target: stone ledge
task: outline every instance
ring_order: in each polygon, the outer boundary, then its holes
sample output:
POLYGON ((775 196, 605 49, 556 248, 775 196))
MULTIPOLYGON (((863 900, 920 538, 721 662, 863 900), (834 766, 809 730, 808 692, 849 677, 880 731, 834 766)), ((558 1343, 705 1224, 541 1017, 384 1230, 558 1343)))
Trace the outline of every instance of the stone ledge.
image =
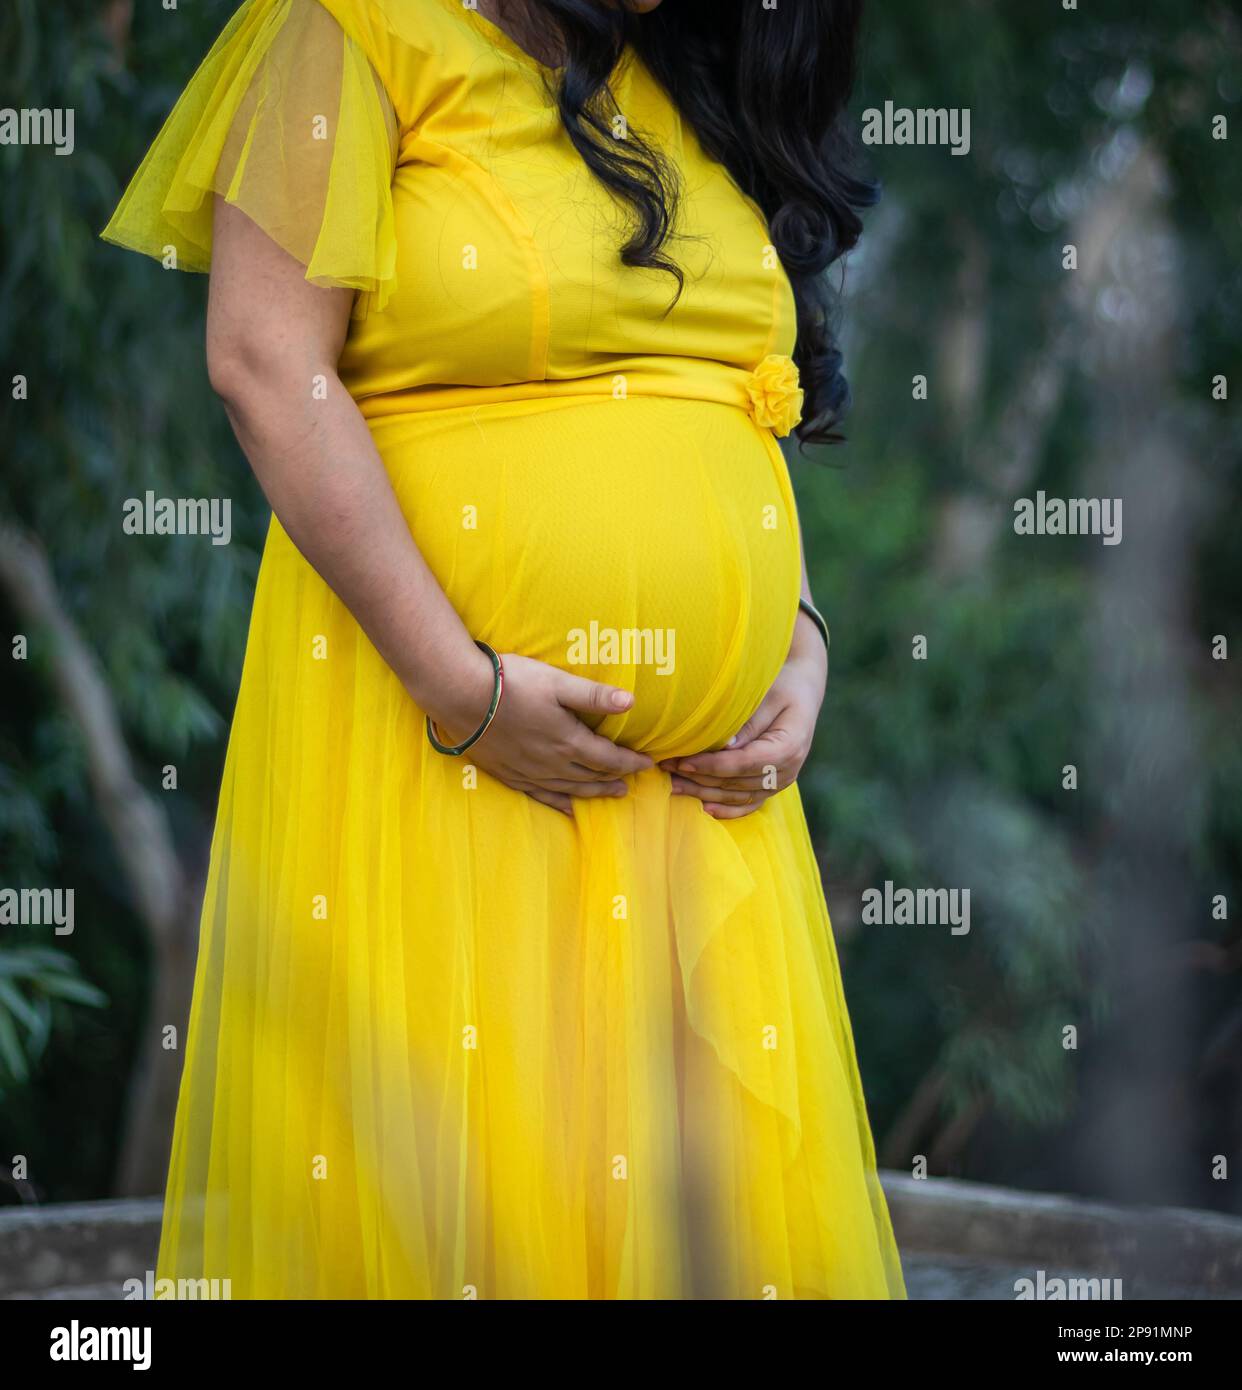
MULTIPOLYGON (((899 1244, 923 1297, 984 1297, 1012 1296, 1014 1278, 1071 1271, 1079 1277, 1121 1278, 1128 1297, 1242 1297, 1242 1220, 1202 1211, 1167 1208, 1133 1208, 1063 1196, 1027 1192, 950 1179, 919 1180, 886 1171, 881 1175, 899 1244)), ((161 1201, 146 1199, 0 1209, 0 1299, 35 1297, 101 1296, 154 1267, 161 1219, 161 1201)))
POLYGON ((158 1198, 0 1209, 0 1298, 18 1293, 100 1285, 121 1282, 153 1268, 159 1238, 162 1204, 158 1198))
POLYGON ((998 1262, 1034 1277, 1035 1271, 1069 1270, 1122 1280, 1128 1289, 1166 1289, 1169 1296, 1242 1296, 1242 1219, 1191 1209, 1129 1207, 1071 1197, 1009 1189, 950 1179, 919 1180, 887 1171, 881 1176, 902 1253, 937 1254, 985 1263, 998 1262))

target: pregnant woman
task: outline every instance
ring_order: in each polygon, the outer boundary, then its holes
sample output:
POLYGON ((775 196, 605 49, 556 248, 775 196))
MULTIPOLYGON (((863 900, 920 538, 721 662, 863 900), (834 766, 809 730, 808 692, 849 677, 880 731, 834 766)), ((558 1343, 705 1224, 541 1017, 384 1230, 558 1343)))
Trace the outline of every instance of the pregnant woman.
POLYGON ((170 116, 103 235, 183 269, 211 271, 206 353, 211 379, 273 509, 219 800, 157 1276, 229 1279, 233 1298, 887 1298, 905 1294, 874 1156, 827 913, 796 784, 827 680, 826 639, 806 586, 794 499, 777 436, 827 437, 846 395, 826 325, 820 272, 854 240, 867 190, 840 167, 834 130, 849 88, 859 0, 627 0, 249 0, 234 16, 170 116))

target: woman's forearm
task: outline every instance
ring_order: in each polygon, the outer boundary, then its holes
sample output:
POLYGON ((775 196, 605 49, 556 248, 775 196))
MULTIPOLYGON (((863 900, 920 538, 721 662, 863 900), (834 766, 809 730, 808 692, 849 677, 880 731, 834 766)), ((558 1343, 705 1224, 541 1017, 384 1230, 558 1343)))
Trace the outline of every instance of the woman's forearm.
POLYGON ((216 386, 238 439, 275 514, 297 548, 342 601, 421 708, 456 727, 472 728, 486 709, 492 691, 492 665, 473 642, 416 545, 363 417, 330 365, 299 363, 295 369, 284 357, 269 364, 253 363, 216 386), (309 382, 318 375, 327 381, 325 397, 313 400, 309 382))

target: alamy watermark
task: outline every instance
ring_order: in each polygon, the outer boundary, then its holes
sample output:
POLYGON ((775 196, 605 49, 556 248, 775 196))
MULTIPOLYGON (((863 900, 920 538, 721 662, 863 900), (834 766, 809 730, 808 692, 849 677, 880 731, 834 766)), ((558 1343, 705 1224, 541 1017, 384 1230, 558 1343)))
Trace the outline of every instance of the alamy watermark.
POLYGON ((209 535, 213 545, 228 545, 231 538, 231 498, 157 498, 153 491, 148 490, 143 498, 128 498, 122 505, 122 531, 128 535, 209 535))
POLYGON ((658 675, 670 675, 675 668, 676 632, 670 628, 631 628, 619 629, 603 627, 593 619, 588 628, 574 628, 567 633, 568 653, 567 660, 570 665, 615 666, 652 666, 658 675))
POLYGON ((932 145, 947 146, 954 157, 969 154, 971 117, 970 108, 916 108, 898 107, 890 100, 885 102, 883 108, 869 108, 862 113, 862 142, 868 145, 932 145))
POLYGON ((151 1327, 97 1327, 83 1324, 76 1318, 67 1324, 51 1328, 49 1354, 52 1361, 88 1362, 115 1361, 131 1363, 134 1370, 145 1370, 151 1367, 151 1327))
POLYGON ((1014 503, 1014 532, 1019 535, 1089 535, 1101 537, 1103 545, 1118 545, 1123 537, 1123 498, 1049 498, 1043 490, 1038 490, 1034 498, 1019 498, 1014 503))
POLYGON ((74 148, 74 108, 0 108, 0 145, 51 145, 58 156, 71 155, 74 148))
POLYGON ((970 932, 970 889, 896 888, 892 881, 885 881, 883 888, 871 888, 864 891, 861 897, 862 908, 861 919, 865 925, 916 925, 949 926, 952 935, 964 935, 970 932))
POLYGON ((1123 1299, 1121 1279, 1048 1276, 1045 1270, 1035 1270, 1035 1278, 1021 1277, 1014 1281, 1015 1299, 1019 1301, 1040 1300, 1096 1300, 1119 1301, 1123 1299))
POLYGON ((43 888, 0 888, 0 926, 53 926, 55 935, 71 935, 74 929, 74 890, 43 888))
POLYGON ((231 1299, 231 1280, 212 1278, 156 1278, 154 1270, 147 1270, 142 1278, 132 1277, 122 1282, 123 1300, 136 1300, 226 1301, 231 1299))

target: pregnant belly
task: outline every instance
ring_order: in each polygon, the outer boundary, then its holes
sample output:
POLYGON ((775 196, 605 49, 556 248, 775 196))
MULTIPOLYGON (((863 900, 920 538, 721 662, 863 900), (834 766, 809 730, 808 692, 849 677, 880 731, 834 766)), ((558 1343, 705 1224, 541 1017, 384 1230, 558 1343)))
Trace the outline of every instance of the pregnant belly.
POLYGON ((661 758, 723 745, 754 711, 784 661, 795 617, 800 583, 796 517, 787 471, 776 442, 735 407, 641 396, 625 400, 524 401, 381 417, 370 425, 414 537, 470 633, 502 651, 513 651, 634 692, 634 708, 595 722, 601 734, 661 758))

